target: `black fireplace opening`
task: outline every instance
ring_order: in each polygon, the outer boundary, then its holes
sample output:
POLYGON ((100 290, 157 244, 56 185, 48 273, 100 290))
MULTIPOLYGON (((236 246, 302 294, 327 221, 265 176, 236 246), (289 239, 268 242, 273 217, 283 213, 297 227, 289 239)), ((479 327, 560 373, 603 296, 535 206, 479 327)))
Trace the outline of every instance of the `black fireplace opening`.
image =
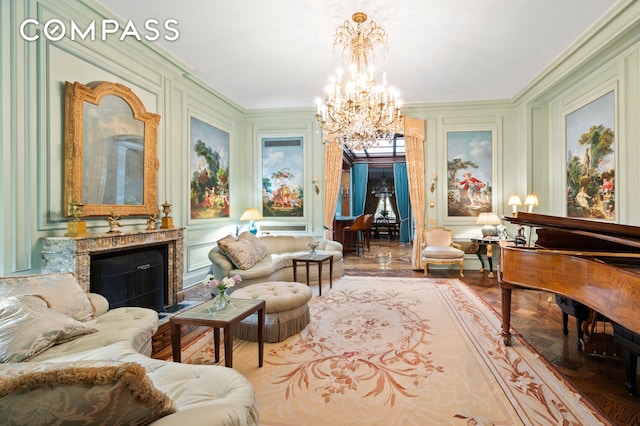
POLYGON ((160 312, 164 311, 168 298, 168 249, 167 245, 163 245, 104 253, 91 256, 90 271, 90 291, 104 296, 109 302, 110 308, 114 308, 127 306, 134 307, 146 307, 160 312))

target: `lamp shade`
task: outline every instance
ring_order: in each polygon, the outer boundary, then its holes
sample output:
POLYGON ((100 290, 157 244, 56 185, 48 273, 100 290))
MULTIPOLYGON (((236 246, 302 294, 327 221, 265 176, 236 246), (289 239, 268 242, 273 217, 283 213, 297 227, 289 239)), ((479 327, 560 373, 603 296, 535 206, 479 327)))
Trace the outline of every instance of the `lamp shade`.
POLYGON ((497 225, 501 223, 500 219, 496 213, 480 213, 480 215, 479 215, 476 223, 482 225, 497 225))
POLYGON ((250 225, 249 230, 250 233, 256 235, 258 230, 255 225, 254 221, 260 220, 264 220, 263 216, 258 209, 254 208, 247 208, 240 218, 241 221, 250 221, 250 225))
POLYGON ((245 210, 245 212, 241 215, 240 220, 243 221, 249 221, 264 220, 263 216, 262 215, 257 208, 249 208, 245 210))
POLYGON ((483 225, 482 229, 482 233, 483 237, 497 236, 497 231, 494 225, 497 225, 501 223, 500 219, 496 213, 480 213, 477 220, 477 224, 483 225))

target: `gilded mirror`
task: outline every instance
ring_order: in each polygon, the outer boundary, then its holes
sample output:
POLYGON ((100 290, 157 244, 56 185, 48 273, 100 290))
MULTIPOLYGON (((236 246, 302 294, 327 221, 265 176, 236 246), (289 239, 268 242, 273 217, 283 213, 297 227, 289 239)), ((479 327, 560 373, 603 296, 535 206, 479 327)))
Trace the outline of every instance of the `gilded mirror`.
POLYGON ((157 214, 157 172, 159 165, 157 157, 157 132, 160 116, 147 111, 138 97, 127 87, 119 83, 99 82, 87 84, 65 82, 65 161, 64 178, 65 216, 72 216, 72 203, 83 203, 83 216, 108 216, 114 213, 120 216, 132 216, 157 214))

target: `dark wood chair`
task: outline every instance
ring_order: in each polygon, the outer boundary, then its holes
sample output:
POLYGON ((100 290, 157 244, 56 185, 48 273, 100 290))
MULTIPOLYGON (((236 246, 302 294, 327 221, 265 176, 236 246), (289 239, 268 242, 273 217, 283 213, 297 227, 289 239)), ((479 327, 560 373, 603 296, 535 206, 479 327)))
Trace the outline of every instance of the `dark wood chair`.
POLYGON ((367 251, 370 252, 371 227, 372 226, 373 218, 373 214, 366 214, 363 223, 363 227, 362 236, 364 240, 363 243, 367 247, 367 251))
POLYGON ((364 241, 362 233, 364 228, 365 215, 359 215, 355 220, 353 224, 344 228, 344 247, 345 251, 354 250, 357 256, 360 256, 360 250, 361 248, 364 255, 364 241))

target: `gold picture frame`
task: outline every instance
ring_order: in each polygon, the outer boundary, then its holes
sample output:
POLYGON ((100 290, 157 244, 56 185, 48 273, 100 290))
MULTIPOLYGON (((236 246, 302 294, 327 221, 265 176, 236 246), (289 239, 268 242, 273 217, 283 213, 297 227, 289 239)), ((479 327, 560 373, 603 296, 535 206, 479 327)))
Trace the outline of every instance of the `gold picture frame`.
POLYGON ((74 203, 83 205, 83 216, 147 216, 158 213, 157 194, 157 173, 159 166, 157 155, 157 135, 160 116, 146 111, 144 105, 131 89, 119 83, 97 82, 87 84, 65 82, 64 176, 64 210, 66 218, 72 216, 74 203))

